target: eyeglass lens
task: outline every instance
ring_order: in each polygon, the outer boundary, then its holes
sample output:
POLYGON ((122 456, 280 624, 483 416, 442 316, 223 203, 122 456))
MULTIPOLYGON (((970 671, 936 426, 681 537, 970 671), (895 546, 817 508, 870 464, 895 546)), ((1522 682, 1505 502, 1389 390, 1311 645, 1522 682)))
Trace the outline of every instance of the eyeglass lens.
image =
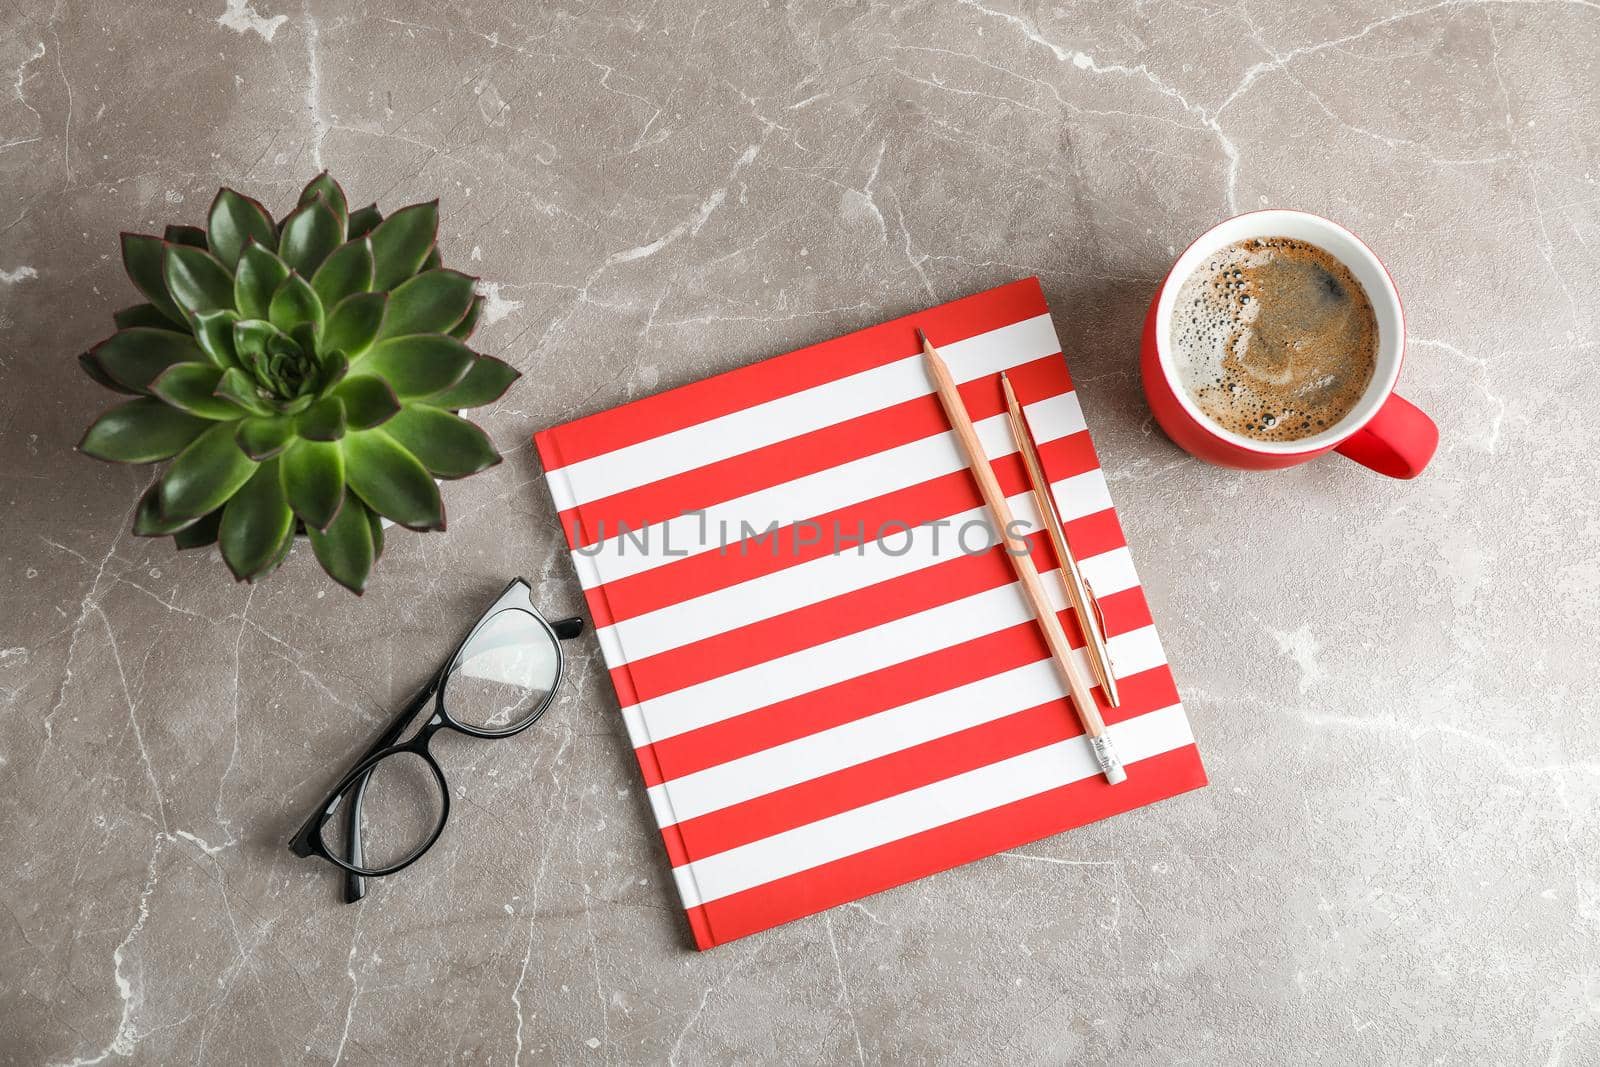
POLYGON ((367 870, 383 870, 409 861, 427 847, 444 816, 443 790, 429 762, 417 752, 396 752, 380 760, 366 776, 351 785, 341 796, 333 816, 322 826, 322 842, 330 853, 350 864, 367 870), (351 811, 358 810, 360 814, 352 820, 351 811))
POLYGON ((529 719, 541 713, 559 672, 559 653, 557 643, 550 631, 528 612, 508 608, 495 614, 476 632, 456 660, 445 683, 444 701, 448 714, 458 722, 486 732, 503 733, 519 730, 529 719))

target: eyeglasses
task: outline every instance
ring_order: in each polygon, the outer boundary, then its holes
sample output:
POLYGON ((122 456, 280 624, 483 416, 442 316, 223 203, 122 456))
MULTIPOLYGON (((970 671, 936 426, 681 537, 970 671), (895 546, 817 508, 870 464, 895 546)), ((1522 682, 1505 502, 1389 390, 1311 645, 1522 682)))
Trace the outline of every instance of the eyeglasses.
POLYGON ((289 843, 299 857, 320 857, 345 870, 345 903, 358 902, 365 894, 365 878, 391 875, 414 863, 440 838, 449 814, 449 793, 444 774, 428 748, 433 735, 447 729, 487 741, 510 737, 530 728, 550 706, 565 670, 562 642, 580 635, 584 625, 581 617, 549 622, 532 606, 530 585, 520 577, 512 581, 471 629, 430 681, 401 711, 327 795, 289 843), (399 740, 409 727, 433 702, 432 714, 409 740, 399 740))

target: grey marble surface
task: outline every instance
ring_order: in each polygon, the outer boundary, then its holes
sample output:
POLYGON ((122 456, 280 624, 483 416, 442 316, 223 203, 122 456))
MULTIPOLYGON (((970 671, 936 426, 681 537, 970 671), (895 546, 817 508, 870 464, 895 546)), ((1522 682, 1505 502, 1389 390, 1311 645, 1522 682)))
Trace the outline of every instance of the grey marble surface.
POLYGON ((1600 595, 1595 265, 1600 242, 1600 10, 1586 2, 903 3, 343 5, 292 0, 22 4, 0 6, 0 795, 0 1060, 19 1063, 1026 1061, 1592 1064, 1600 1060, 1600 741, 1593 676, 1600 595), (356 908, 337 904, 333 878, 282 845, 306 807, 510 573, 527 574, 551 610, 581 603, 527 437, 545 425, 1030 273, 1043 279, 1214 783, 1207 790, 941 875, 702 955, 692 952, 593 640, 580 643, 573 684, 537 733, 502 745, 445 745, 459 811, 439 849, 356 908), (133 296, 116 260, 116 231, 200 220, 216 185, 230 183, 280 208, 323 166, 364 202, 443 198, 445 260, 491 282, 482 344, 527 375, 484 419, 509 461, 447 490, 449 533, 396 536, 362 600, 330 586, 303 550, 262 586, 234 586, 213 554, 176 554, 126 532, 146 471, 101 465, 70 450, 107 395, 80 378, 73 359, 133 296), (1411 338, 1401 389, 1439 420, 1444 444, 1424 478, 1400 485, 1333 458, 1274 476, 1220 471, 1184 457, 1151 426, 1134 369, 1142 308, 1177 248, 1222 216, 1262 205, 1306 207, 1340 219, 1376 246, 1406 297, 1411 338))

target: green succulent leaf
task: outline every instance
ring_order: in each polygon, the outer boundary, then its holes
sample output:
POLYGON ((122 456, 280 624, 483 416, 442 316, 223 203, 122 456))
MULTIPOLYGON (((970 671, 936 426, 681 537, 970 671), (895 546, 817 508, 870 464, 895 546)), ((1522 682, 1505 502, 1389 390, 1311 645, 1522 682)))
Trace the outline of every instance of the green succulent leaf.
POLYGON ((208 546, 215 543, 218 537, 221 517, 222 513, 220 509, 210 513, 179 530, 173 536, 176 547, 179 551, 208 546))
POLYGON ((384 424, 384 432, 419 459, 431 474, 441 478, 462 478, 498 464, 502 459, 482 428, 456 415, 421 403, 411 403, 384 424))
POLYGON ((320 334, 324 321, 324 308, 314 289, 299 273, 293 271, 275 292, 269 305, 269 321, 280 330, 289 331, 302 324, 312 324, 314 332, 320 334))
POLYGON ((314 393, 317 397, 325 395, 341 382, 348 373, 349 362, 342 352, 332 350, 321 356, 321 368, 316 381, 314 393))
POLYGON ((452 270, 428 270, 409 279, 391 291, 387 311, 379 335, 380 339, 423 333, 446 333, 466 315, 473 302, 475 278, 452 270))
POLYGON ((361 509, 365 512, 371 532, 374 562, 381 557, 384 546, 384 523, 380 516, 363 505, 361 509))
POLYGON ((345 499, 345 474, 342 450, 337 443, 302 439, 294 442, 280 459, 280 469, 287 498, 293 510, 310 529, 325 530, 333 522, 345 499))
POLYGON ((239 261, 241 254, 249 241, 253 240, 263 246, 271 246, 276 240, 276 228, 270 213, 258 202, 231 189, 221 188, 213 200, 208 216, 207 237, 210 249, 226 267, 233 268, 239 261))
POLYGON ((143 495, 136 510, 133 531, 136 536, 162 536, 175 534, 196 522, 196 519, 171 520, 161 514, 159 504, 159 486, 155 483, 143 495))
POLYGON ((499 399, 520 376, 520 372, 503 361, 491 356, 479 355, 465 376, 455 385, 424 398, 430 405, 453 410, 482 406, 499 399))
POLYGON ((184 362, 205 362, 208 358, 190 336, 171 331, 140 327, 120 331, 93 348, 90 355, 110 377, 125 387, 140 392, 146 392, 154 379, 171 365, 184 362))
POLYGON ((331 308, 351 294, 371 290, 374 273, 374 258, 370 239, 363 237, 346 242, 333 251, 318 269, 312 280, 312 285, 325 308, 331 308))
POLYGON ((317 341, 319 332, 314 323, 307 321, 292 326, 288 332, 300 351, 308 353, 316 353, 318 349, 317 341))
POLYGON ((400 398, 421 397, 447 389, 460 381, 470 369, 477 356, 461 342, 440 334, 418 334, 379 341, 367 354, 353 364, 352 374, 371 375, 384 378, 400 398))
POLYGON ((166 242, 152 235, 121 233, 121 250, 125 271, 147 300, 175 325, 186 326, 186 320, 168 290, 164 277, 164 254, 166 242))
POLYGON ((160 502, 162 514, 174 518, 198 517, 221 506, 250 479, 257 466, 239 447, 235 438, 235 424, 228 422, 213 423, 178 454, 161 479, 160 502))
POLYGON ((438 487, 421 462, 381 429, 351 432, 342 439, 348 485, 367 505, 380 514, 402 525, 415 529, 443 529, 445 525, 443 506, 438 487))
POLYGON ((347 239, 352 239, 369 234, 383 219, 382 214, 374 203, 350 213, 347 224, 347 239))
POLYGON ((147 302, 121 309, 113 313, 113 319, 119 329, 126 329, 136 327, 144 327, 174 331, 181 331, 184 327, 170 319, 155 305, 147 302))
POLYGON ((239 320, 238 314, 231 310, 217 310, 196 315, 194 335, 200 346, 218 367, 225 368, 240 365, 234 342, 234 329, 239 320))
POLYGON ((401 403, 388 383, 380 378, 364 375, 358 375, 344 380, 334 389, 334 395, 343 401, 347 423, 351 429, 369 429, 385 422, 401 410, 401 403))
POLYGON ((348 498, 325 530, 310 526, 308 532, 314 554, 323 568, 335 581, 359 595, 364 590, 382 542, 375 544, 373 532, 375 525, 367 508, 358 500, 348 498))
POLYGON ((289 416, 270 416, 245 418, 237 422, 236 439, 241 450, 252 460, 263 461, 275 456, 284 451, 295 438, 296 428, 294 418, 289 416))
POLYGON ((175 302, 190 315, 233 306, 234 280, 228 268, 209 252, 186 245, 168 243, 165 249, 163 264, 163 276, 175 302))
POLYGON ((208 248, 208 242, 206 232, 198 226, 175 224, 166 226, 164 230, 164 240, 170 243, 179 243, 204 250, 208 248))
POLYGON ((323 345, 326 349, 342 351, 353 361, 365 354, 376 338, 386 313, 388 294, 380 292, 355 293, 339 302, 329 314, 323 332, 323 345))
POLYGON ((297 206, 305 206, 320 196, 333 211, 344 228, 349 213, 346 196, 341 186, 327 171, 323 171, 309 182, 302 191, 297 206))
POLYGON ((155 398, 141 397, 113 408, 103 414, 91 425, 77 448, 85 454, 103 460, 126 463, 151 463, 177 455, 191 445, 212 423, 176 409, 155 398))
POLYGON ((151 393, 179 409, 207 420, 235 420, 247 414, 240 406, 232 401, 215 394, 225 370, 210 363, 180 363, 168 368, 151 385, 151 393))
POLYGON ((260 464, 245 484, 228 501, 223 510, 219 533, 219 542, 223 559, 240 580, 253 580, 271 571, 286 553, 281 551, 294 532, 294 516, 288 503, 280 477, 276 458, 260 464))
POLYGON ((330 396, 315 402, 297 417, 297 430, 301 437, 317 441, 336 441, 344 436, 347 428, 347 419, 343 402, 338 396, 330 396))
POLYGON ((139 391, 123 385, 111 376, 93 353, 86 352, 79 355, 78 359, 81 369, 95 382, 113 391, 129 395, 138 395, 139 391))
MULTIPOLYGON (((286 537, 275 556, 257 578, 266 576, 277 569, 287 558, 295 545, 296 535, 300 530, 297 524, 292 527, 290 536, 286 537)), ((251 579, 252 583, 256 579, 251 579)))
POLYGON ((448 331, 450 336, 463 340, 469 338, 475 328, 485 301, 484 296, 478 295, 473 297, 471 305, 462 320, 448 331))
POLYGON ((267 319, 271 296, 289 275, 291 269, 266 245, 252 241, 246 244, 239 258, 234 283, 234 303, 243 319, 267 319))
POLYGON ((236 404, 245 411, 258 416, 270 416, 274 410, 263 400, 259 387, 250 375, 239 368, 229 368, 224 371, 214 392, 219 397, 236 404))
POLYGON ((234 348, 241 366, 254 366, 269 350, 269 345, 289 343, 289 336, 266 319, 242 319, 234 325, 234 348))
POLYGON ((385 291, 393 289, 401 282, 416 274, 434 247, 438 226, 438 200, 403 207, 383 221, 370 232, 376 263, 373 289, 385 291))
POLYGON ((306 277, 312 276, 330 253, 344 241, 342 221, 321 197, 317 197, 294 212, 284 220, 278 246, 279 255, 289 267, 306 277))

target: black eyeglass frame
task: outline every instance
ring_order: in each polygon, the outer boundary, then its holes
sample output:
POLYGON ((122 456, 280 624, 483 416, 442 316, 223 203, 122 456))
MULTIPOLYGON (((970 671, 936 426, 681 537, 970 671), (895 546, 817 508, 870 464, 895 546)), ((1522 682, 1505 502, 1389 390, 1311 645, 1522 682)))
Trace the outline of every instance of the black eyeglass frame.
POLYGON ((563 643, 583 633, 584 621, 578 616, 551 622, 531 603, 532 588, 524 578, 514 578, 455 647, 435 673, 329 791, 289 842, 290 849, 301 858, 320 857, 345 871, 344 901, 351 904, 365 897, 365 878, 393 875, 419 860, 439 839, 449 819, 449 795, 445 774, 427 747, 433 736, 446 728, 480 740, 497 740, 515 736, 535 725, 552 704, 564 677, 566 662, 563 643), (508 609, 530 614, 549 636, 556 653, 556 674, 532 714, 505 730, 488 730, 458 721, 449 713, 445 700, 449 680, 467 647, 488 623, 508 609), (363 864, 359 831, 362 801, 371 773, 383 759, 402 753, 412 753, 423 759, 434 776, 441 797, 441 809, 436 826, 424 844, 401 862, 383 867, 368 867, 363 864), (321 834, 329 821, 341 812, 346 819, 350 858, 337 856, 324 842, 321 834), (433 713, 408 741, 398 740, 432 700, 433 713))

